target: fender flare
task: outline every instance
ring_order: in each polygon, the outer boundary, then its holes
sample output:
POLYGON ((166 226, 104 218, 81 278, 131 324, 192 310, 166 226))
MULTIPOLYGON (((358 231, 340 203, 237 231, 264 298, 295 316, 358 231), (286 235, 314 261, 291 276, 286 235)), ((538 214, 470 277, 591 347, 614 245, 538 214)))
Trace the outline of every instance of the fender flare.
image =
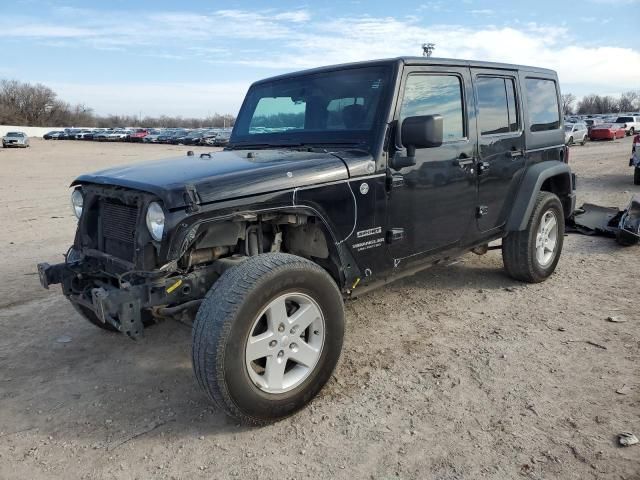
POLYGON ((530 216, 535 204, 537 193, 540 192, 545 181, 553 177, 563 177, 563 183, 568 186, 567 192, 557 192, 561 198, 565 211, 565 215, 572 213, 575 200, 575 196, 573 190, 571 169, 567 164, 557 160, 551 160, 538 163, 528 168, 522 181, 506 224, 506 231, 521 231, 526 229, 530 216), (562 197, 570 198, 569 202, 564 201, 562 197))

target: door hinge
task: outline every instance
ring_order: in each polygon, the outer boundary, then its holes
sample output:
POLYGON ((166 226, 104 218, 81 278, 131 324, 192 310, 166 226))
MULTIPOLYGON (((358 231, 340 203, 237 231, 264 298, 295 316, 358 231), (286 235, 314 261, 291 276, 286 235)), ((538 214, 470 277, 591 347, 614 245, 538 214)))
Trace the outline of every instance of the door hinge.
POLYGON ((484 216, 488 214, 489 209, 488 206, 481 205, 477 207, 477 217, 479 218, 484 216))
POLYGON ((187 210, 190 212, 198 212, 201 201, 200 197, 197 191, 195 186, 191 184, 185 185, 185 191, 184 195, 185 197, 185 201, 187 205, 187 210))
POLYGON ((391 228, 393 229, 387 231, 386 234, 386 242, 390 244, 390 243, 394 243, 403 240, 405 236, 404 229, 405 228, 391 228))
POLYGON ((387 191, 404 186, 404 178, 402 174, 396 173, 392 173, 391 175, 387 176, 387 191))

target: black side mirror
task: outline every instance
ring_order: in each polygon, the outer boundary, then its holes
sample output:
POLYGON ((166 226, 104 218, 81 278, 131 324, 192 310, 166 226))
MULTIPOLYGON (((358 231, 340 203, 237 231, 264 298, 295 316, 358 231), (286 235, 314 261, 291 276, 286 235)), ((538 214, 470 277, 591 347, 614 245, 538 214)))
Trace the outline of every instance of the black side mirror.
POLYGON ((441 146, 443 142, 443 117, 440 115, 427 115, 423 116, 408 117, 402 122, 401 131, 401 144, 406 147, 407 151, 406 157, 397 155, 392 158, 390 163, 392 168, 396 170, 410 166, 415 165, 415 152, 416 148, 429 148, 441 146))

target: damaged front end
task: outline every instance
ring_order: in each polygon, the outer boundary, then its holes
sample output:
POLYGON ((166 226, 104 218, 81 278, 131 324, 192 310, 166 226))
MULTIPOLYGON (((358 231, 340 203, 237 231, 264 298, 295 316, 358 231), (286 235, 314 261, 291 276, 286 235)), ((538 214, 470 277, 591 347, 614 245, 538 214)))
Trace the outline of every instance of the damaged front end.
MULTIPOLYGON (((148 225, 150 205, 158 205, 158 199, 150 194, 121 188, 92 185, 84 185, 75 191, 72 203, 79 219, 74 245, 68 250, 63 263, 52 265, 45 263, 38 264, 38 274, 43 288, 60 283, 64 295, 74 304, 90 311, 98 322, 108 325, 135 339, 142 335, 145 323, 164 313, 174 315, 196 306, 220 274, 219 267, 181 269, 177 261, 162 262, 166 255, 162 250, 162 234, 156 239, 158 225, 148 225)), ((216 253, 211 252, 210 258, 215 259, 216 253)))

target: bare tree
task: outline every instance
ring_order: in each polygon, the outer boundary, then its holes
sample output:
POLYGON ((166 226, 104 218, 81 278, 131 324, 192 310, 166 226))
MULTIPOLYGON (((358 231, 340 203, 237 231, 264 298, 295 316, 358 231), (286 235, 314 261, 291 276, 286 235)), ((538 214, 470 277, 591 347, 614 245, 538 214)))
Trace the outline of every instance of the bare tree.
POLYGON ((573 104, 575 103, 576 97, 571 93, 565 93, 567 94, 562 94, 561 98, 562 104, 562 111, 564 115, 569 115, 573 113, 573 104))
POLYGON ((640 110, 640 91, 628 91, 621 94, 619 102, 619 107, 620 111, 625 112, 629 112, 636 111, 640 110))
POLYGON ((210 115, 206 118, 190 118, 162 116, 158 117, 146 117, 142 119, 136 115, 122 115, 96 116, 90 108, 82 104, 71 105, 57 98, 56 93, 50 88, 40 84, 34 85, 13 80, 0 80, 0 124, 11 125, 65 127, 77 126, 88 127, 179 127, 189 128, 210 127, 232 127, 235 121, 235 117, 229 114, 223 115, 218 114, 210 115))
POLYGON ((610 96, 603 96, 592 94, 584 97, 578 102, 577 113, 582 114, 594 114, 613 113, 619 111, 619 101, 610 96))

